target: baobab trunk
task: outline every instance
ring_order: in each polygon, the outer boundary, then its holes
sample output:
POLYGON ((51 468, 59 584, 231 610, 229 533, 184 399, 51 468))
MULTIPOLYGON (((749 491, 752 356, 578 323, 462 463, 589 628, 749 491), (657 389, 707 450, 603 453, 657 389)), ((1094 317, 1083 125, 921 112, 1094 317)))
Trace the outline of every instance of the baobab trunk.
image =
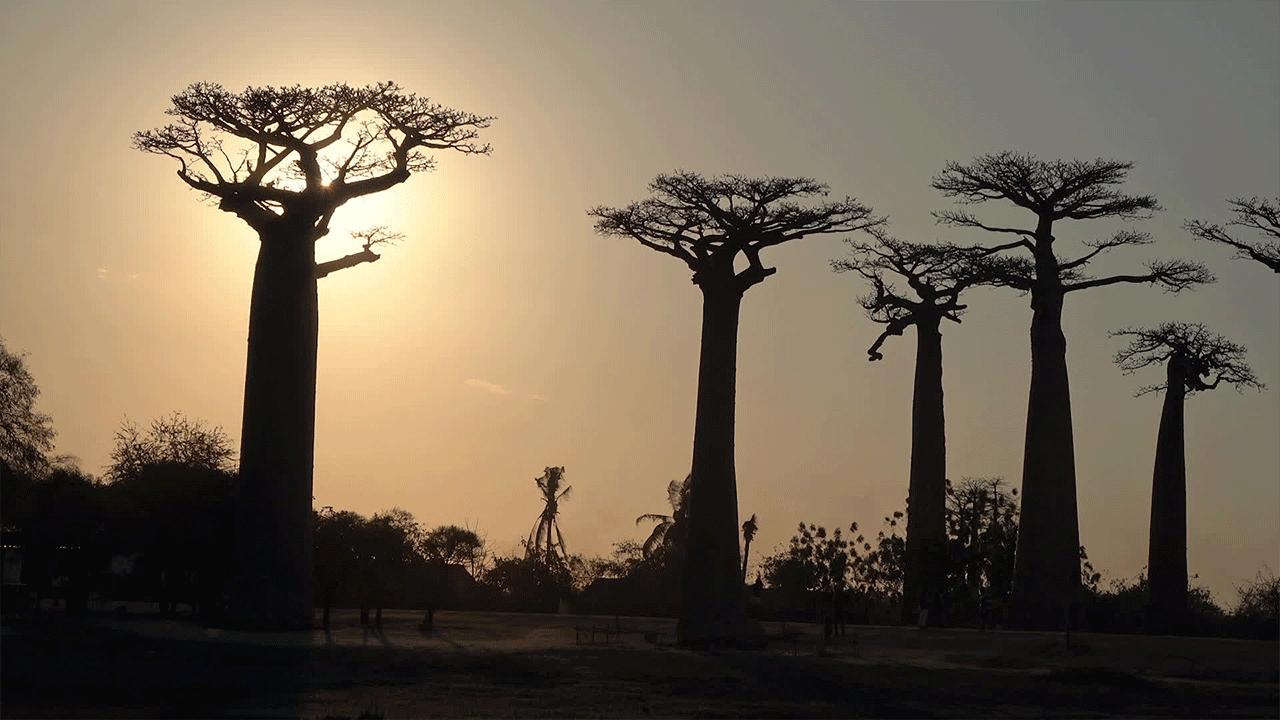
POLYGON ((313 620, 311 523, 318 326, 314 246, 308 228, 292 232, 276 231, 262 233, 251 298, 240 467, 236 492, 235 573, 231 589, 229 621, 239 627, 279 630, 310 628, 313 620))
MULTIPOLYGON (((945 487, 946 459, 940 318, 918 320, 916 324, 917 344, 912 417, 912 439, 903 594, 903 623, 913 623, 921 608, 920 599, 926 598, 926 608, 941 589, 946 538, 945 515, 946 491, 945 487)), ((936 616, 936 608, 930 616, 936 616)))
MULTIPOLYGON (((1076 600, 1080 585, 1078 521, 1072 425, 1066 355, 1066 340, 1060 325, 1064 294, 1056 282, 1050 287, 1041 286, 1032 291, 1031 359, 1032 363, 1022 482, 1022 501, 1010 611, 1010 625, 1020 629, 1056 629, 1062 621, 1065 607, 1076 600)), ((1057 269, 1039 273, 1041 277, 1056 277, 1057 269)))
POLYGON ((738 523, 734 450, 735 434, 736 359, 739 314, 742 291, 703 284, 703 317, 694 442, 689 496, 688 532, 683 573, 683 603, 677 630, 679 644, 697 647, 759 644, 745 616, 738 552, 738 523))
POLYGON ((1151 616, 1150 630, 1164 632, 1176 628, 1186 608, 1188 576, 1187 561, 1185 435, 1184 431, 1185 381, 1182 374, 1184 362, 1176 355, 1170 358, 1167 367, 1167 387, 1158 434, 1153 480, 1148 567, 1149 597, 1151 616))

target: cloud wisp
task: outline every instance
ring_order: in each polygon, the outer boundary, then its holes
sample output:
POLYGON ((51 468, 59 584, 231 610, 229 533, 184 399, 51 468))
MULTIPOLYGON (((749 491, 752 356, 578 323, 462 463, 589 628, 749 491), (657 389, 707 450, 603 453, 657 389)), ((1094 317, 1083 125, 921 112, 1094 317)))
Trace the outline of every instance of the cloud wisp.
POLYGON ((479 379, 468 379, 463 382, 467 386, 483 390, 493 394, 502 395, 511 395, 512 391, 500 385, 479 379))
MULTIPOLYGON (((484 380, 472 378, 463 381, 464 385, 496 395, 511 396, 517 394, 512 390, 502 385, 484 380)), ((543 395, 535 393, 520 393, 525 399, 541 402, 549 402, 548 398, 543 395)))

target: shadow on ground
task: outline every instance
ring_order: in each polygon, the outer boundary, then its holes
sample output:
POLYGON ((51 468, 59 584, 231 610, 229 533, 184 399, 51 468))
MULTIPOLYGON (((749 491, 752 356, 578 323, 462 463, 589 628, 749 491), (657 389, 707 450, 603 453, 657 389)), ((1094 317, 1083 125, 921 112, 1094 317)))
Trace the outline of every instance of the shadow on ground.
MULTIPOLYGON (((137 632, 147 621, 121 626, 93 619, 58 619, 4 624, 0 712, 7 717, 239 717, 355 718, 364 713, 388 717, 1044 717, 1048 716, 1279 717, 1277 684, 1266 667, 1252 682, 1174 678, 1106 664, 1107 651, 1077 641, 1073 652, 1051 636, 1007 634, 1005 645, 988 643, 984 652, 972 652, 975 639, 896 628, 850 632, 862 642, 758 653, 695 653, 657 645, 575 645, 571 635, 567 644, 502 650, 457 649, 456 642, 416 646, 391 641, 408 635, 393 628, 366 644, 334 642, 246 642, 224 636, 215 641, 194 632, 137 632), (953 663, 897 661, 876 643, 902 644, 905 653, 939 644, 953 663), (1017 657, 1010 653, 1020 642, 1034 651, 1017 657)), ((462 638, 490 633, 487 619, 462 613, 439 624, 439 632, 462 638)), ((546 629, 565 626, 565 618, 528 616, 509 621, 547 636, 546 629)))

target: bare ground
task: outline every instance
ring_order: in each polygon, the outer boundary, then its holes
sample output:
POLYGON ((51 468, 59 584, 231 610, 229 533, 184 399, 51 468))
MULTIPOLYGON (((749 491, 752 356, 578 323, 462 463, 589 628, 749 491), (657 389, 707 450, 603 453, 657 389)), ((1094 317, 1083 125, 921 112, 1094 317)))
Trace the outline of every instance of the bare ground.
POLYGON ((0 713, 3 717, 240 717, 252 718, 487 717, 1280 717, 1280 661, 1276 643, 1186 638, 1033 633, 980 634, 973 631, 849 626, 847 636, 825 645, 816 626, 768 624, 772 647, 764 652, 696 653, 668 646, 673 620, 481 613, 438 613, 435 631, 419 632, 416 613, 387 612, 382 632, 362 629, 354 612, 338 612, 331 632, 258 634, 211 631, 181 620, 48 617, 44 623, 7 623, 3 626, 0 713))

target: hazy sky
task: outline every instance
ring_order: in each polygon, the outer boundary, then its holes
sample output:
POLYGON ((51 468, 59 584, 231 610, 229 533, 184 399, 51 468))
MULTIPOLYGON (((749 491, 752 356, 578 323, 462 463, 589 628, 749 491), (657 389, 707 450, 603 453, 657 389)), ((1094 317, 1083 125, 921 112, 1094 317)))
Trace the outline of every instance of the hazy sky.
MULTIPOLYGON (((453 108, 494 116, 491 157, 439 154, 437 170, 340 212, 317 251, 320 261, 358 250, 344 230, 385 222, 408 236, 380 260, 321 280, 315 502, 367 514, 399 504, 425 523, 477 526, 499 551, 511 551, 541 511, 534 480, 547 465, 565 465, 573 492, 560 521, 571 552, 605 553, 616 540, 644 538, 637 515, 667 511, 665 485, 690 469, 701 299, 684 264, 633 243, 595 236, 587 209, 644 199, 649 179, 667 170, 811 176, 891 217, 891 230, 902 239, 987 241, 981 233, 937 227, 928 212, 951 206, 928 183, 947 161, 1008 149, 1054 158, 1116 158, 1138 163, 1125 190, 1156 195, 1167 210, 1139 225, 1159 239, 1154 246, 1117 251, 1090 266, 1100 273, 1138 271, 1146 258, 1179 255, 1207 262, 1219 283, 1175 297, 1145 286, 1118 286, 1071 294, 1066 306, 1082 539, 1095 565, 1113 576, 1133 576, 1145 565, 1153 456, 1161 399, 1130 395, 1161 375, 1123 376, 1110 359, 1121 344, 1105 334, 1122 326, 1196 320, 1244 345, 1266 392, 1213 391, 1187 403, 1189 567, 1224 600, 1265 564, 1280 570, 1280 284, 1272 271, 1193 240, 1179 226, 1184 219, 1227 220, 1226 197, 1280 195, 1280 3, 572 2, 347 3, 5 2, 0 5, 0 126, 5 171, 0 179, 0 329, 10 350, 25 350, 64 451, 100 473, 124 417, 143 423, 175 410, 220 425, 239 443, 249 292, 258 240, 240 220, 204 203, 175 176, 176 162, 131 150, 130 133, 164 124, 170 96, 199 80, 227 86, 395 82, 453 108)), ((840 236, 818 236, 767 250, 764 259, 779 272, 745 295, 739 352, 737 466, 741 515, 760 515, 753 559, 785 543, 800 521, 875 529, 906 498, 914 339, 889 341, 884 362, 868 363, 865 350, 879 332, 854 303, 864 284, 827 266, 846 250, 840 236)), ((1012 290, 970 292, 964 324, 944 326, 949 476, 1020 476, 1029 371, 1029 302, 1012 290)), ((1121 225, 1074 223, 1056 230, 1066 254, 1121 225)), ((999 207, 977 207, 984 218, 1020 219, 999 207)))

